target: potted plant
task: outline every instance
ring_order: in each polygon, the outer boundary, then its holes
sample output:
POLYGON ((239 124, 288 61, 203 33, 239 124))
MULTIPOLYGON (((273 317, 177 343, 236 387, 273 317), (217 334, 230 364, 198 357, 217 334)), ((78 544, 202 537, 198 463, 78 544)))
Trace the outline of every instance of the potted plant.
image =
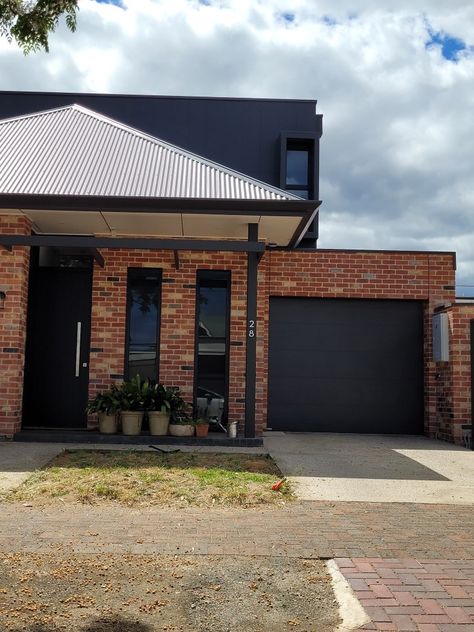
POLYGON ((198 418, 196 422, 195 427, 196 436, 199 437, 204 438, 202 437, 207 437, 209 428, 209 423, 208 419, 202 418, 198 418))
POLYGON ((169 425, 169 431, 170 435, 178 437, 189 437, 194 435, 195 429, 195 425, 191 417, 185 413, 178 413, 173 415, 169 425))
POLYGON ((138 374, 132 380, 123 382, 119 389, 120 413, 122 424, 122 431, 124 435, 140 435, 145 407, 145 401, 149 397, 151 386, 147 379, 143 381, 138 374))
POLYGON ((166 388, 160 383, 151 387, 150 391, 145 403, 149 422, 150 432, 151 435, 166 435, 168 432, 171 406, 170 401, 170 389, 166 388))
POLYGON ((89 401, 86 411, 87 414, 97 414, 98 418, 100 432, 106 434, 113 434, 117 432, 118 424, 117 414, 120 407, 120 399, 117 387, 114 384, 111 389, 97 393, 95 397, 89 401))
POLYGON ((194 424, 192 418, 189 413, 190 405, 186 403, 182 397, 180 389, 176 387, 167 388, 167 395, 170 406, 170 416, 169 433, 173 436, 177 436, 181 437, 194 435, 194 424))

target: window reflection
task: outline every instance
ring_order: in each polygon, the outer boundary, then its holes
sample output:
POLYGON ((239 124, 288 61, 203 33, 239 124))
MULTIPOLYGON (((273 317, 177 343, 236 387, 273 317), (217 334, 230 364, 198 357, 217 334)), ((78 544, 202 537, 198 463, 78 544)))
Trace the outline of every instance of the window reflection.
POLYGON ((229 311, 228 307, 230 278, 229 273, 199 271, 198 275, 197 354, 197 370, 196 375, 197 397, 197 409, 200 416, 217 416, 219 423, 225 415, 227 383, 227 338, 229 311))
POLYGON ((125 373, 128 379, 139 373, 142 378, 157 379, 157 344, 159 329, 160 271, 141 270, 129 270, 128 285, 128 312, 127 316, 128 328, 128 338, 126 368, 125 373))
POLYGON ((212 337, 226 337, 226 316, 227 288, 225 282, 217 281, 215 286, 211 286, 211 281, 204 281, 200 284, 199 299, 199 336, 212 337))
POLYGON ((286 171, 285 188, 294 194, 304 199, 311 199, 314 193, 314 176, 313 172, 314 166, 314 141, 310 139, 294 139, 288 138, 286 142, 286 171))
POLYGON ((287 149, 287 162, 286 185, 301 185, 306 186, 308 185, 309 163, 309 153, 307 149, 287 149))

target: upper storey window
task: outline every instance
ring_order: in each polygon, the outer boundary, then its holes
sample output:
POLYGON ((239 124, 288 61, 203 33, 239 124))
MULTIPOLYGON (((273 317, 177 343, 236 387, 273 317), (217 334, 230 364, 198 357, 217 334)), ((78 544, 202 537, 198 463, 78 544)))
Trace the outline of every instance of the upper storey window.
POLYGON ((284 188, 294 194, 306 199, 311 199, 314 194, 314 141, 311 139, 294 139, 286 138, 285 157, 285 167, 284 188))

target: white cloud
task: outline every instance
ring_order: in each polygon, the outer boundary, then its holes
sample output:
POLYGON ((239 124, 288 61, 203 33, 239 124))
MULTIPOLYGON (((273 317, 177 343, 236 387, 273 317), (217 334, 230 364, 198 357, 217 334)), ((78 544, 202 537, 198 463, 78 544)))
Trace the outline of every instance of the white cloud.
POLYGON ((474 55, 471 48, 459 55, 457 64, 444 58, 439 44, 426 49, 430 29, 463 40, 467 46, 474 46, 474 5, 466 0, 428 0, 415 9, 412 0, 353 0, 209 0, 209 7, 198 0, 124 0, 126 10, 111 5, 81 0, 77 33, 71 34, 62 25, 51 39, 51 53, 25 56, 13 46, 0 39, 0 89, 46 90, 197 95, 318 98, 318 111, 324 114, 324 132, 321 149, 321 247, 421 248, 458 249, 459 282, 474 282, 474 256, 471 252, 474 235, 474 158, 471 140, 474 136, 474 55), (292 20, 282 18, 283 14, 294 16, 292 20))

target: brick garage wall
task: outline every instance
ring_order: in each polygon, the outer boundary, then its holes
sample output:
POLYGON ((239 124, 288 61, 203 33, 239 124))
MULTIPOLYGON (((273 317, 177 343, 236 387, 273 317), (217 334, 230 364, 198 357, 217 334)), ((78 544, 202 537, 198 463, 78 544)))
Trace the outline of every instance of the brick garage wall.
MULTIPOLYGON (((455 257, 450 253, 425 253, 369 251, 319 250, 311 252, 281 251, 270 251, 268 265, 268 295, 272 296, 418 300, 424 302, 425 432, 430 436, 437 436, 440 426, 452 425, 449 408, 445 399, 438 399, 440 387, 446 389, 447 385, 437 380, 437 366, 432 361, 431 321, 435 307, 454 301, 455 257)), ((268 343, 266 339, 264 348, 267 354, 268 343)), ((269 334, 266 327, 265 335, 269 334)))
MULTIPOLYGON (((4 309, 0 310, 0 435, 11 436, 21 428, 21 409, 22 403, 25 347, 28 289, 29 257, 29 248, 21 247, 16 247, 10 252, 0 246, 0 289, 7 293, 4 309)), ((5 234, 27 235, 31 233, 31 225, 28 219, 22 216, 8 215, 0 216, 0 233, 5 234)))
POLYGON ((474 304, 464 303, 456 303, 447 309, 450 335, 449 346, 450 357, 449 362, 437 363, 439 408, 444 407, 445 413, 439 427, 439 438, 462 445, 463 441, 463 429, 471 428, 471 346, 470 323, 474 318, 474 304))
POLYGON ((158 268, 162 270, 162 283, 159 379, 166 384, 181 387, 187 401, 192 401, 194 377, 195 315, 196 305, 196 275, 198 270, 231 270, 231 303, 229 417, 242 423, 244 418, 245 383, 246 287, 247 261, 246 254, 242 253, 179 251, 180 269, 175 269, 173 252, 167 251, 114 250, 100 250, 106 262, 103 269, 96 265, 94 270, 90 368, 90 396, 109 386, 111 382, 123 379, 125 343, 127 272, 129 267, 141 267, 158 268))

